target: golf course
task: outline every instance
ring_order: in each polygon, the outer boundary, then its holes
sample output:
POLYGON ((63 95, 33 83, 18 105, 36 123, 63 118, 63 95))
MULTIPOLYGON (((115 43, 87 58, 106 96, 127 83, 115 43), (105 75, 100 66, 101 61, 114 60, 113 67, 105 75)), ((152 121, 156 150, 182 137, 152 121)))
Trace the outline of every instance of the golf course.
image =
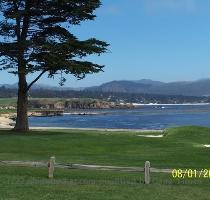
MULTIPOLYGON (((150 161, 152 167, 160 169, 190 169, 195 170, 210 169, 210 148, 203 146, 210 144, 210 129, 201 127, 181 127, 164 130, 163 137, 143 137, 147 135, 159 135, 160 133, 119 132, 75 130, 33 130, 28 133, 14 133, 14 131, 4 130, 0 130, 0 161, 34 161, 47 162, 51 156, 55 156, 57 163, 72 163, 92 165, 100 165, 126 167, 144 167, 145 161, 150 161)), ((83 170, 71 169, 55 169, 54 175, 54 179, 48 179, 48 168, 24 167, 8 166, 0 164, 0 199, 21 199, 25 200, 32 199, 77 199, 104 200, 113 199, 117 200, 132 199, 158 199, 177 199, 205 200, 209 199, 210 193, 209 187, 210 178, 200 177, 195 177, 173 178, 171 173, 151 173, 151 184, 147 185, 144 184, 144 173, 138 173, 111 171, 83 170)))

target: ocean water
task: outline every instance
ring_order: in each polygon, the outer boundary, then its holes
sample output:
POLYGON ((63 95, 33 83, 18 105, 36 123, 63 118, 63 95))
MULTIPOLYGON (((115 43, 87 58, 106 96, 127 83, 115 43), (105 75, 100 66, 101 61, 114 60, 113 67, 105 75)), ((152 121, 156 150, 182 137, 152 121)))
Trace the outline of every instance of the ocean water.
POLYGON ((86 112, 90 112, 97 113, 97 115, 75 115, 65 114, 64 116, 48 117, 30 117, 29 122, 30 126, 37 127, 59 127, 82 128, 101 128, 124 129, 153 129, 158 130, 170 127, 184 126, 189 125, 193 125, 210 127, 210 105, 167 105, 165 106, 143 106, 138 108, 132 109, 123 109, 119 110, 115 109, 111 110, 80 110, 74 111, 83 113, 86 112))

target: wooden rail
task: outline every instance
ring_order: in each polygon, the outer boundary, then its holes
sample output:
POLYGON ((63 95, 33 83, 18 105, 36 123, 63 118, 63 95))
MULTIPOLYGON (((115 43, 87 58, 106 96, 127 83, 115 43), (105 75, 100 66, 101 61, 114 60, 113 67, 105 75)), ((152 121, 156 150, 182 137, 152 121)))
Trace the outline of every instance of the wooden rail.
POLYGON ((23 161, 22 161, 0 161, 0 166, 18 166, 22 167, 20 166, 25 167, 47 167, 48 165, 48 163, 40 162, 23 161))
POLYGON ((144 168, 136 167, 123 167, 109 166, 93 165, 74 164, 55 164, 56 169, 57 168, 69 169, 73 169, 90 170, 98 170, 111 171, 115 171, 132 172, 144 172, 144 168))
POLYGON ((56 168, 65 169, 71 169, 90 170, 97 170, 112 171, 131 172, 143 172, 144 174, 145 180, 145 184, 150 184, 151 180, 150 175, 152 173, 172 173, 172 169, 161 169, 151 168, 150 166, 150 162, 148 161, 145 162, 145 166, 143 167, 122 167, 112 166, 92 165, 74 164, 56 163, 55 161, 55 157, 51 157, 48 163, 46 162, 41 162, 21 161, 0 161, 0 166, 9 166, 28 167, 48 167, 48 177, 53 179, 54 171, 56 168))

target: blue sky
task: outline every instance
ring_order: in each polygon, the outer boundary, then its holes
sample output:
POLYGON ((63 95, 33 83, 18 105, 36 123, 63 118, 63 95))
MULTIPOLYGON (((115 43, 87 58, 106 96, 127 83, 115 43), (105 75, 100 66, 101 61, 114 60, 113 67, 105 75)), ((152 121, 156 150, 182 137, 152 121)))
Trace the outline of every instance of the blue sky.
MULTIPOLYGON (((109 52, 99 57, 89 57, 88 59, 98 63, 106 65, 104 73, 93 75, 89 75, 85 80, 77 81, 73 76, 66 76, 68 80, 65 85, 71 87, 80 87, 96 85, 109 81, 116 80, 136 80, 144 78, 168 82, 186 80, 195 80, 203 78, 210 78, 210 0, 102 0, 103 5, 96 11, 97 17, 95 21, 82 22, 81 26, 76 27, 72 27, 72 32, 80 38, 85 39, 92 37, 107 41, 110 45, 109 52)), ((17 82, 17 78, 4 72, 0 72, 0 83, 13 83, 17 82)), ((44 77, 38 82, 53 85, 58 84, 58 79, 48 79, 44 77)), ((29 80, 34 78, 30 76, 29 80)))

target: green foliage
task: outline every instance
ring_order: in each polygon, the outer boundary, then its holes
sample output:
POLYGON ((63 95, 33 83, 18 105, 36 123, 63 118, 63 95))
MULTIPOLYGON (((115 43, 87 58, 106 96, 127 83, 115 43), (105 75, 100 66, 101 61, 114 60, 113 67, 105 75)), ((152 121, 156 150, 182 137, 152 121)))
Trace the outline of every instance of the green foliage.
MULTIPOLYGON (((209 103, 210 101, 210 97, 206 97, 202 96, 201 97, 195 96, 185 96, 177 95, 179 96, 169 95, 147 94, 136 94, 138 93, 133 94, 129 93, 120 93, 106 92, 94 91, 84 90, 80 91, 66 90, 61 91, 54 89, 33 89, 33 87, 30 91, 30 97, 35 98, 86 98, 99 99, 107 101, 115 102, 119 102, 122 100, 127 103, 142 103, 146 104, 151 103, 173 104, 194 103, 209 103)), ((16 97, 17 95, 17 90, 15 89, 9 89, 4 87, 0 87, 0 98, 16 97)))
MULTIPOLYGON (((78 25, 83 21, 88 20, 92 20, 96 17, 93 11, 101 5, 100 0, 66 0, 58 1, 52 0, 48 1, 44 0, 2 0, 0 3, 0 12, 3 19, 0 24, 0 36, 2 36, 0 44, 1 69, 8 70, 13 73, 18 74, 23 73, 25 75, 39 71, 42 73, 28 86, 28 90, 33 83, 37 81, 44 73, 48 73, 49 78, 58 73, 63 72, 66 74, 71 74, 80 79, 84 78, 86 74, 95 73, 102 71, 103 66, 84 60, 84 57, 94 54, 100 55, 102 53, 106 52, 108 44, 105 42, 92 38, 82 41, 80 40, 70 32, 71 26, 78 25)), ((60 84, 62 85, 65 79, 61 73, 61 80, 60 84)))

